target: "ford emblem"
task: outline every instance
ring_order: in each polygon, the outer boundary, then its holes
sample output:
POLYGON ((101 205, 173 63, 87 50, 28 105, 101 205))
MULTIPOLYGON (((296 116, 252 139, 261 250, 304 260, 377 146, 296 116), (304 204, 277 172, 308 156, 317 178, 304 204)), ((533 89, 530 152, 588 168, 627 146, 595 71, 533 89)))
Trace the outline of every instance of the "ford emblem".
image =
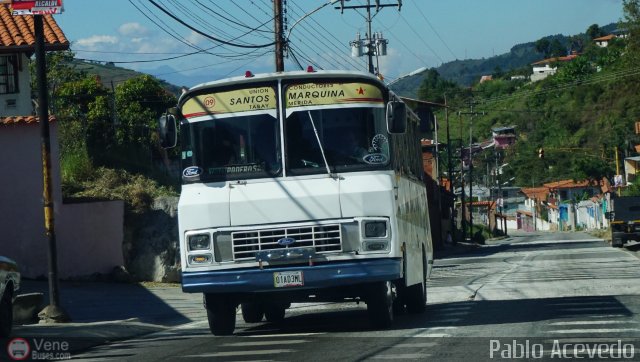
POLYGON ((376 165, 381 164, 385 164, 388 162, 388 158, 383 154, 379 153, 372 153, 374 154, 369 154, 363 157, 364 162, 368 164, 376 165))
POLYGON ((293 244, 297 241, 296 240, 292 238, 286 237, 287 238, 282 238, 277 241, 277 244, 281 246, 288 246, 293 244))
POLYGON ((195 177, 199 176, 202 172, 202 169, 199 167, 195 166, 191 166, 183 170, 183 176, 186 177, 195 177))

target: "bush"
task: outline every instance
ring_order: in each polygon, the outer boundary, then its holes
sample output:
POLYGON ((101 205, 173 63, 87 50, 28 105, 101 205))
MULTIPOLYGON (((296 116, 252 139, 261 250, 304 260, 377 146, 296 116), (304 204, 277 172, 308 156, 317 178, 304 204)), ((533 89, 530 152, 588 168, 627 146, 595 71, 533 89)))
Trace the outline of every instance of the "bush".
POLYGON ((149 209, 154 199, 161 196, 176 196, 176 192, 167 187, 161 186, 155 181, 140 175, 135 175, 123 170, 116 170, 102 167, 97 169, 92 179, 86 181, 81 184, 83 190, 78 192, 73 195, 75 197, 86 197, 111 200, 124 200, 128 211, 135 213, 141 213, 149 209))

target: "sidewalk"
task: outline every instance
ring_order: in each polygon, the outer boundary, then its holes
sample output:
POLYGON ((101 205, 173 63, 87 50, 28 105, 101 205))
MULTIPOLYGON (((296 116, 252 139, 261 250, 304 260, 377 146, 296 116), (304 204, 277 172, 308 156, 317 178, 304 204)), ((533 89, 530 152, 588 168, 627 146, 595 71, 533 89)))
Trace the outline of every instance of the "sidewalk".
MULTIPOLYGON (((71 353, 97 345, 135 337, 163 330, 171 327, 198 321, 206 321, 206 313, 202 304, 202 295, 183 293, 179 285, 159 284, 142 285, 136 284, 96 282, 60 282, 60 306, 71 316, 72 323, 14 325, 11 338, 21 337, 27 340, 41 338, 51 341, 68 341, 71 353)), ((48 304, 48 283, 44 281, 23 280, 19 294, 39 292, 44 294, 44 305, 48 304)), ((0 355, 0 360, 5 356, 3 351, 0 355)))

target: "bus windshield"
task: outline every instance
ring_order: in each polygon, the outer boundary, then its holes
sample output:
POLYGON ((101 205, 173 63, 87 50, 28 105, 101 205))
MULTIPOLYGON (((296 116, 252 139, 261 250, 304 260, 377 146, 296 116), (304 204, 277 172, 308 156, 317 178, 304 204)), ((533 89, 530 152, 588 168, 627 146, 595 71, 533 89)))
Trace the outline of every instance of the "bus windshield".
POLYGON ((353 108, 331 108, 309 109, 292 112, 285 120, 286 149, 288 173, 294 175, 327 172, 322 151, 332 172, 343 172, 386 168, 389 164, 389 143, 386 128, 384 108, 368 107, 355 107, 353 108))
POLYGON ((210 181, 255 178, 275 177, 281 174, 281 162, 278 120, 269 114, 255 114, 250 115, 219 118, 190 123, 183 123, 181 131, 183 136, 183 151, 182 156, 185 169, 195 169, 198 177, 190 177, 183 173, 183 181, 210 181))

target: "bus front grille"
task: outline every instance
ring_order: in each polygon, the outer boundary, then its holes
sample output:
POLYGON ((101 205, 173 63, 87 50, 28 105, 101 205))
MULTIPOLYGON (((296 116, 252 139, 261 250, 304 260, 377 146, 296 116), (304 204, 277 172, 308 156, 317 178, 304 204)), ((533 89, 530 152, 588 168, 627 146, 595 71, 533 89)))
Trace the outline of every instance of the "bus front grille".
POLYGON ((332 224, 330 225, 318 225, 246 231, 237 231, 231 233, 233 249, 233 256, 235 261, 255 259, 257 252, 262 251, 278 249, 295 248, 311 248, 317 253, 325 253, 338 252, 342 251, 342 234, 340 224, 332 224))

